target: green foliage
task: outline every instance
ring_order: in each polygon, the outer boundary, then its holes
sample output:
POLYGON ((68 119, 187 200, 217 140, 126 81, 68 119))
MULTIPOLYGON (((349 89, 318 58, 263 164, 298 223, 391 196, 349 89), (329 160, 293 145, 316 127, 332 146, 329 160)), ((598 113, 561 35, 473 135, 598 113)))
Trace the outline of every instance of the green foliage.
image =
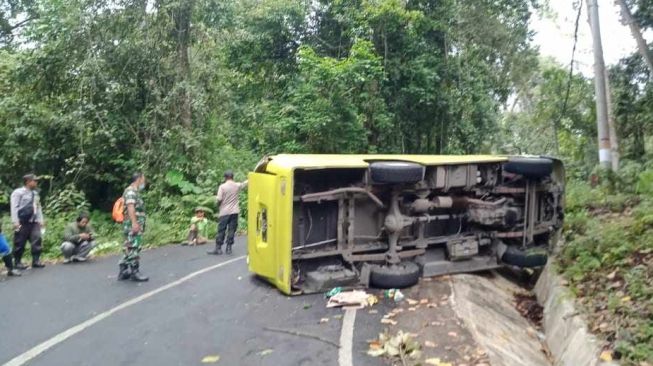
POLYGON ((49 216, 58 216, 64 214, 86 211, 89 209, 90 205, 86 198, 84 192, 80 191, 71 183, 58 190, 53 190, 50 195, 44 210, 49 216))
POLYGON ((653 170, 646 170, 640 174, 636 184, 636 192, 643 195, 652 196, 653 194, 653 170))
MULTIPOLYGON (((640 362, 653 360, 653 349, 652 344, 653 324, 649 321, 653 316, 653 285, 650 280, 653 274, 653 200, 649 194, 639 195, 619 193, 611 195, 609 187, 601 186, 593 189, 583 183, 571 181, 567 186, 567 211, 564 230, 565 240, 557 260, 560 268, 585 307, 595 328, 606 338, 614 340, 616 350, 621 356, 621 364, 634 366, 640 362), (609 324, 599 328, 598 323, 609 324)), ((615 175, 615 184, 642 180, 647 181, 649 173, 645 171, 635 178, 631 176, 632 172, 627 171, 622 175, 615 175)))

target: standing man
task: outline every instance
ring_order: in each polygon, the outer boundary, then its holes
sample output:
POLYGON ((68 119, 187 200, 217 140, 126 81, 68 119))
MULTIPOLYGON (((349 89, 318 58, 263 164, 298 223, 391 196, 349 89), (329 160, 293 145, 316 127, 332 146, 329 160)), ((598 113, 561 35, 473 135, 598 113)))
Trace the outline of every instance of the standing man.
POLYGON ((125 237, 125 242, 123 248, 123 257, 119 264, 119 270, 118 280, 125 280, 129 279, 133 281, 140 282, 148 281, 148 277, 142 275, 139 270, 139 262, 143 239, 142 235, 145 227, 146 219, 145 207, 141 194, 145 186, 145 175, 139 172, 132 175, 130 184, 125 190, 123 194, 124 206, 123 212, 124 216, 123 227, 123 233, 125 237))
POLYGON ((33 268, 42 268, 46 266, 40 261, 42 249, 42 244, 41 233, 45 226, 39 194, 37 190, 38 182, 39 178, 33 174, 28 174, 23 177, 24 186, 13 191, 10 198, 11 212, 11 218, 14 229, 14 252, 15 268, 21 270, 27 269, 27 266, 21 262, 27 241, 29 240, 31 249, 33 268))
POLYGON ((64 263, 77 262, 83 262, 87 260, 92 249, 96 246, 93 230, 90 224, 89 213, 83 212, 78 215, 77 219, 66 227, 64 233, 64 241, 61 245, 61 250, 64 257, 64 263))
POLYGON ((233 171, 227 170, 224 174, 225 182, 219 186, 216 198, 219 206, 219 215, 218 233, 216 239, 216 245, 215 250, 208 252, 208 254, 221 255, 222 251, 221 247, 224 242, 226 232, 226 254, 231 254, 234 241, 234 236, 238 225, 239 209, 239 191, 247 186, 247 181, 240 183, 233 181, 233 171))

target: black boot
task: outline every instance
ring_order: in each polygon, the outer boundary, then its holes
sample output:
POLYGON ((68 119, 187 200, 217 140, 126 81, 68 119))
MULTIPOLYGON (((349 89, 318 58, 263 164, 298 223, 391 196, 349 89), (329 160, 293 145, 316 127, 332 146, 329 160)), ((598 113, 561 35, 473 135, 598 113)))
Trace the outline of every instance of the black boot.
POLYGON ((121 264, 123 263, 119 264, 119 273, 117 278, 120 282, 120 280, 125 280, 129 279, 131 275, 131 271, 129 270, 129 266, 126 264, 121 264))
POLYGON ((212 251, 208 251, 207 254, 214 255, 222 255, 223 253, 221 247, 222 246, 216 246, 214 250, 212 251))
POLYGON ((131 266, 131 273, 130 280, 137 282, 145 282, 149 280, 150 279, 146 276, 142 275, 139 270, 139 263, 137 262, 131 266))
POLYGON ((231 255, 232 253, 232 245, 227 245, 226 248, 226 253, 227 255, 231 255))
POLYGON ((6 267, 8 272, 8 276, 21 276, 21 272, 13 268, 13 261, 11 255, 7 255, 2 257, 4 263, 6 267))
POLYGON ((14 264, 13 268, 20 270, 25 270, 29 267, 25 265, 24 265, 21 260, 22 259, 22 255, 20 256, 15 253, 14 256, 14 264))
POLYGON ((43 268, 46 266, 40 260, 40 254, 33 254, 32 257, 33 258, 32 263, 32 268, 43 268))

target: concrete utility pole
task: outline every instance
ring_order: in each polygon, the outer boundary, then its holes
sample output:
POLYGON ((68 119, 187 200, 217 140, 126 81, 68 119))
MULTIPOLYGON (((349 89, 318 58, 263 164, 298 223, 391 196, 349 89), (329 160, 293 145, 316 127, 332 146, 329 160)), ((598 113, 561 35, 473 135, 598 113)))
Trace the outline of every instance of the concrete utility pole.
POLYGON ((616 122, 612 107, 611 91, 610 84, 609 74, 606 68, 605 70, 604 76, 606 87, 606 99, 608 116, 609 134, 610 141, 611 145, 611 158, 612 170, 616 172, 619 168, 620 155, 619 150, 618 139, 616 131, 616 122))
POLYGON ((597 114, 597 123, 599 154, 599 161, 602 166, 608 169, 612 169, 611 156, 612 155, 609 134, 608 117, 607 98, 605 76, 605 66, 603 56, 599 19, 597 0, 588 0, 587 4, 590 27, 592 32, 594 60, 594 74, 595 94, 597 114))

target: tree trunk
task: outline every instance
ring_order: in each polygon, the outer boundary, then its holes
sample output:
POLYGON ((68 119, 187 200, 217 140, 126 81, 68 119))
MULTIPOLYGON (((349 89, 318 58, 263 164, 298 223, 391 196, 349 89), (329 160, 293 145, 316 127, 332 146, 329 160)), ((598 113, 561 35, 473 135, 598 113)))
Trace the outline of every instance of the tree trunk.
POLYGON ((643 37, 639 26, 633 17, 628 6, 624 0, 616 0, 616 4, 620 5, 622 18, 622 23, 629 26, 632 34, 635 39, 637 43, 639 52, 642 57, 647 65, 651 75, 653 76, 653 60, 647 44, 643 37))
POLYGON ((181 124, 186 128, 192 128, 192 117, 190 85, 191 81, 191 72, 189 55, 190 41, 190 30, 192 14, 195 0, 186 0, 180 2, 178 7, 172 10, 175 28, 174 33, 176 40, 177 66, 177 85, 181 87, 179 98, 179 113, 181 124))

